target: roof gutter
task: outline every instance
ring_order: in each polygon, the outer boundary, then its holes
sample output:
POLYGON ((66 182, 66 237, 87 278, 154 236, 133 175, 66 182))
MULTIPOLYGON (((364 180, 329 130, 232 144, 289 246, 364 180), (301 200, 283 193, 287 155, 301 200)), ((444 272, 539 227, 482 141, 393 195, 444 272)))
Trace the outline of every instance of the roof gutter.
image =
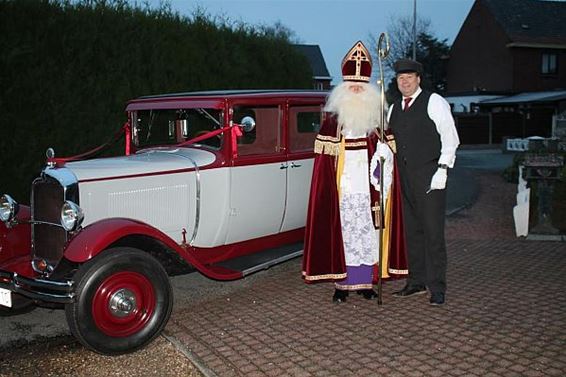
POLYGON ((545 43, 541 43, 531 42, 533 43, 525 42, 512 42, 505 45, 509 48, 515 47, 532 48, 558 49, 566 49, 566 44, 557 44, 545 43))

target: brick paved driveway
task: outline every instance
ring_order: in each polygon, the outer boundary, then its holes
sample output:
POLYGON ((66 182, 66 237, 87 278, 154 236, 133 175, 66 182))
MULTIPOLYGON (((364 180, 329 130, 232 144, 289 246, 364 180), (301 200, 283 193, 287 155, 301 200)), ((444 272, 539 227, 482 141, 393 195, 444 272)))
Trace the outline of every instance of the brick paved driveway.
POLYGON ((175 314, 166 331, 168 336, 176 338, 213 375, 226 376, 460 376, 563 376, 566 372, 566 296, 564 292, 566 269, 566 248, 565 244, 519 241, 453 241, 448 244, 450 259, 448 302, 445 307, 430 307, 425 296, 403 299, 390 298, 391 291, 402 287, 402 280, 384 284, 384 302, 382 306, 354 295, 343 305, 333 304, 330 299, 334 289, 329 284, 305 285, 299 277, 299 260, 288 263, 284 268, 270 271, 249 288, 209 302, 205 301, 185 312, 175 314))
POLYGON ((449 260, 447 304, 443 307, 431 307, 426 296, 401 299, 391 297, 391 292, 402 287, 405 281, 394 281, 384 284, 384 302, 382 306, 353 294, 345 304, 332 304, 333 285, 329 284, 305 285, 300 276, 300 259, 295 260, 265 272, 251 285, 228 294, 220 299, 207 300, 203 298, 197 305, 176 309, 165 333, 167 337, 184 350, 206 375, 233 376, 566 376, 566 243, 515 240, 509 227, 511 223, 507 218, 497 219, 497 210, 510 204, 497 196, 508 196, 509 185, 492 191, 493 177, 482 182, 486 188, 475 207, 449 221, 447 232, 449 260), (491 216, 486 216, 481 210, 491 206, 491 216))

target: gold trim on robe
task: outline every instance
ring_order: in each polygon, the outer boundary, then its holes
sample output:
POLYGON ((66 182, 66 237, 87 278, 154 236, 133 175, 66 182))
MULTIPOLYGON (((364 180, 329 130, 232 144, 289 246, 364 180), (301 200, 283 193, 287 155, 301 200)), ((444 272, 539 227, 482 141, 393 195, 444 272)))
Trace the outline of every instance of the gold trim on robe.
POLYGON ((312 276, 308 275, 303 271, 302 273, 305 279, 305 280, 310 281, 322 280, 333 279, 342 280, 340 279, 345 279, 347 275, 346 273, 340 274, 334 274, 316 275, 312 276))
POLYGON ((347 285, 342 285, 338 283, 335 283, 335 287, 338 289, 342 290, 346 290, 350 291, 362 289, 373 289, 373 284, 367 284, 347 285))
POLYGON ((398 153, 397 152, 396 147, 396 143, 395 139, 393 135, 386 135, 386 142, 389 146, 394 154, 398 153))
POLYGON ((342 138, 340 137, 327 136, 323 135, 317 135, 314 145, 314 152, 317 154, 324 154, 332 156, 338 156, 340 152, 340 143, 342 138))

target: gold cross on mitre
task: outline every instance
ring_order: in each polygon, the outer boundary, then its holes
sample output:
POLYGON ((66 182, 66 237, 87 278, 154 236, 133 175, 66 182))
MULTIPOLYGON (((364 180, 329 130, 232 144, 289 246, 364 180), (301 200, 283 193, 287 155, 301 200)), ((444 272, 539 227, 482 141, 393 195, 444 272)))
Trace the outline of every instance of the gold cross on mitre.
POLYGON ((362 42, 358 42, 355 47, 355 52, 354 50, 350 58, 356 61, 356 74, 360 75, 362 61, 369 61, 367 52, 364 52, 365 48, 361 43, 362 42))
POLYGON ((342 61, 342 72, 344 81, 348 81, 348 80, 369 82, 369 76, 371 76, 372 59, 371 55, 365 46, 361 41, 357 41, 345 56, 342 61))

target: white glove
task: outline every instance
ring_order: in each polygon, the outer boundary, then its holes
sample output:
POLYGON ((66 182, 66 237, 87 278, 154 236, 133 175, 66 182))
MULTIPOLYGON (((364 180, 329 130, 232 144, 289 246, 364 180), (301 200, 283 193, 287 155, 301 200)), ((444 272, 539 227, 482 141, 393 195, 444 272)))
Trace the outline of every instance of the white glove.
POLYGON ((392 152, 389 146, 385 143, 378 142, 376 145, 376 149, 375 153, 377 153, 379 157, 383 157, 386 160, 390 159, 392 155, 392 152))
POLYGON ((387 197, 389 189, 392 183, 392 177, 393 169, 394 157, 393 153, 390 148, 386 143, 382 143, 378 142, 376 146, 375 152, 372 158, 370 165, 370 181, 376 190, 380 192, 380 181, 379 183, 381 165, 380 162, 380 157, 384 158, 384 169, 383 174, 384 182, 384 197, 387 197))
POLYGON ((430 190, 440 190, 445 189, 447 180, 447 169, 441 168, 439 167, 431 179, 430 190))

